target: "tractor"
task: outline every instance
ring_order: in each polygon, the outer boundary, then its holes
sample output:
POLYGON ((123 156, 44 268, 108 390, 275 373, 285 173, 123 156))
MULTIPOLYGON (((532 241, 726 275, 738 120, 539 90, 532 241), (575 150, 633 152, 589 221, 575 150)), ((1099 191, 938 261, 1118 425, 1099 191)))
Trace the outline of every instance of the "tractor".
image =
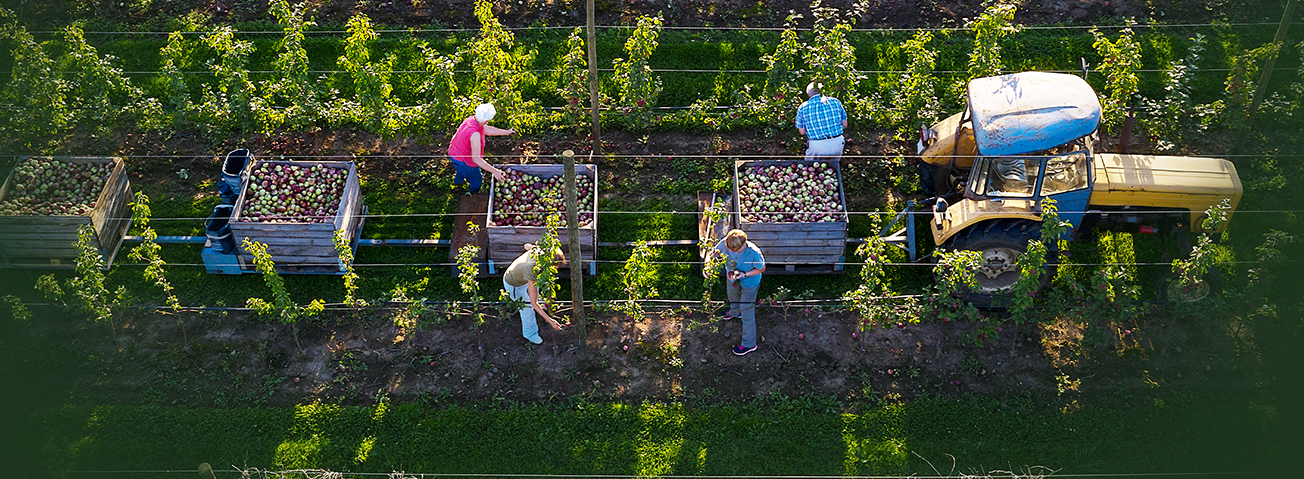
POLYGON ((1041 199, 1054 199, 1060 218, 1072 224, 1061 239, 1072 240, 1090 235, 1095 229, 1143 234, 1173 234, 1189 248, 1188 232, 1201 232, 1201 221, 1207 208, 1229 200, 1228 220, 1242 195, 1242 187, 1233 163, 1219 158, 1103 153, 1094 151, 1102 112, 1099 98, 1088 83, 1076 75, 1032 71, 973 79, 968 83, 966 109, 922 130, 919 145, 921 187, 932 197, 933 214, 929 222, 934 244, 946 250, 980 251, 983 261, 976 275, 980 293, 991 294, 1009 290, 1022 275, 1016 263, 1030 239, 1041 237, 1041 199))

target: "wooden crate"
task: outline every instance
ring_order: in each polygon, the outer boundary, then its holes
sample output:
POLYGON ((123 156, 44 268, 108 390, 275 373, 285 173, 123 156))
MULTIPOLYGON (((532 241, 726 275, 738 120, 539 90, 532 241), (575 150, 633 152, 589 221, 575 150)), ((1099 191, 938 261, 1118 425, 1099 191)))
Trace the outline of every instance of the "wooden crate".
POLYGON ((733 219, 738 228, 747 233, 748 239, 760 248, 767 264, 767 273, 809 273, 842 271, 847 240, 846 199, 843 191, 840 164, 837 160, 763 160, 735 162, 732 213, 733 219), (795 163, 805 165, 817 161, 832 164, 837 176, 838 196, 842 220, 833 222, 760 223, 746 221, 740 212, 739 187, 739 172, 745 168, 757 166, 787 166, 795 163), (782 266, 782 268, 773 268, 769 266, 782 266))
MULTIPOLYGON (((487 236, 487 256, 494 274, 500 274, 507 266, 524 252, 524 243, 536 243, 546 231, 546 226, 496 226, 491 221, 494 210, 494 180, 490 180, 490 193, 485 232, 487 236)), ((579 205, 585 209, 591 209, 594 220, 586 226, 582 226, 578 230, 582 259, 588 261, 596 261, 597 233, 597 167, 592 164, 575 164, 576 175, 586 175, 593 179, 595 189, 594 200, 591 205, 579 205)), ((502 169, 510 169, 545 178, 564 175, 564 165, 556 164, 528 164, 526 165, 495 165, 502 169)), ((557 233, 562 248, 569 258, 569 238, 567 229, 563 227, 557 233)))
MULTIPOLYGON (((113 163, 114 167, 97 200, 96 205, 88 215, 30 216, 0 216, 0 262, 7 266, 29 268, 72 268, 79 251, 76 247, 79 229, 84 225, 93 225, 95 232, 95 241, 105 262, 105 269, 111 266, 120 248, 133 216, 130 206, 132 195, 124 159, 119 157, 41 157, 75 163, 113 163)), ((4 199, 13 187, 15 171, 11 171, 0 190, 0 200, 4 199)))
POLYGON ((237 245, 241 269, 254 270, 253 256, 241 246, 245 238, 266 244, 278 273, 301 274, 343 274, 343 268, 334 245, 334 238, 337 231, 344 231, 350 240, 356 242, 361 229, 363 209, 359 180, 354 162, 348 161, 304 161, 254 160, 249 166, 250 170, 261 164, 288 164, 309 167, 316 164, 334 168, 344 168, 349 171, 338 210, 332 222, 324 223, 269 223, 240 221, 248 190, 253 178, 246 182, 237 199, 229 225, 237 245))

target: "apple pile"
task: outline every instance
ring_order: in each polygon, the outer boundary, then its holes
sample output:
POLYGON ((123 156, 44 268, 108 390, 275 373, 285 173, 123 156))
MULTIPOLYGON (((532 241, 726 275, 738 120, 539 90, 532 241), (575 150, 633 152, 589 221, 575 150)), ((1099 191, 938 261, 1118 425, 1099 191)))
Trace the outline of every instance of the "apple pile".
POLYGON ((87 215, 93 210, 107 180, 115 167, 114 163, 79 163, 46 158, 27 158, 15 166, 12 188, 0 204, 0 215, 10 216, 21 215, 87 215))
MULTIPOLYGON (((491 223, 496 226, 546 226, 547 214, 551 212, 564 212, 564 177, 560 175, 547 178, 540 177, 514 170, 504 169, 505 180, 494 182, 494 212, 491 223)), ((579 205, 592 205, 594 201, 595 190, 593 179, 588 175, 576 174, 576 185, 579 205)), ((585 227, 591 224, 594 214, 582 207, 578 215, 580 226, 585 227)), ((566 214, 561 214, 562 226, 566 225, 566 214)))
POLYGON ((320 164, 304 165, 281 163, 262 163, 255 166, 250 173, 239 221, 270 223, 328 223, 333 221, 337 213, 349 173, 347 169, 331 167, 320 164))
POLYGON ((839 194, 838 176, 834 165, 826 162, 814 162, 805 164, 798 163, 782 166, 751 166, 739 170, 738 183, 741 215, 745 221, 760 223, 823 222, 845 221, 839 194))

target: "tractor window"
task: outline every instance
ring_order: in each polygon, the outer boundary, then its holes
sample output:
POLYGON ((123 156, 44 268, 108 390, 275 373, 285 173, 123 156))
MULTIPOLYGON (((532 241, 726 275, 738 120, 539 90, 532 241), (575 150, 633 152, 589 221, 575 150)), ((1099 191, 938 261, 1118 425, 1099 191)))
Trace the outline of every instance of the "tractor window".
POLYGON ((1086 151, 1077 151, 1063 155, 1050 158, 1046 164, 1046 169, 1039 196, 1045 196, 1082 189, 1088 187, 1088 165, 1086 151))
POLYGON ((968 188, 973 193, 980 196, 986 195, 988 180, 988 173, 990 169, 991 160, 985 158, 981 158, 973 165, 970 175, 968 188))
POLYGON ((1041 158, 1007 157, 1005 158, 987 158, 983 167, 984 171, 972 178, 971 187, 975 193, 986 196, 1009 197, 1033 197, 1033 191, 1041 164, 1041 158))

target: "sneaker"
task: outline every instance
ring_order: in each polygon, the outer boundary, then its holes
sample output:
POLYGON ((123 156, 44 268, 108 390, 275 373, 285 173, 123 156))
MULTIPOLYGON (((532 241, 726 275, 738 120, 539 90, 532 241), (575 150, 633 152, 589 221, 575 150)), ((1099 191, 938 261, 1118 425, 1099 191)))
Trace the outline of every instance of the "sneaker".
POLYGON ((745 355, 753 351, 757 350, 758 346, 753 346, 749 348, 740 345, 733 348, 732 349, 733 354, 740 356, 745 355))
POLYGON ((718 313, 718 315, 719 319, 727 321, 730 320, 735 319, 730 310, 726 310, 721 313, 718 313))

